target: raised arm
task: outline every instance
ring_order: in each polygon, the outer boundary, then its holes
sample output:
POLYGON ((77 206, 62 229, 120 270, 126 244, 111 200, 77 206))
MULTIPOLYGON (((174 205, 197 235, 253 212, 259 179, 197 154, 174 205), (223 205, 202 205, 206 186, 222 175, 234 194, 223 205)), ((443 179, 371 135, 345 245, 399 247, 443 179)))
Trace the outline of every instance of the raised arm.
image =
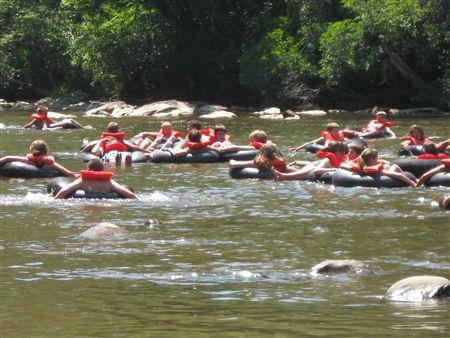
POLYGON ((33 120, 23 126, 22 128, 27 129, 27 128, 31 128, 32 124, 33 126, 37 120, 35 119, 33 119, 33 120))
POLYGON ((417 187, 421 186, 422 185, 426 182, 428 181, 428 179, 437 173, 445 171, 445 165, 441 165, 439 166, 434 168, 426 172, 421 176, 417 182, 417 187))
POLYGON ((291 151, 295 152, 300 150, 303 149, 310 144, 317 143, 325 140, 324 137, 320 137, 320 138, 310 141, 301 145, 297 147, 293 147, 289 148, 289 151, 291 151))
POLYGON ((407 184, 412 187, 416 187, 417 186, 416 182, 412 181, 410 178, 405 175, 401 173, 387 170, 382 170, 381 173, 382 174, 398 180, 403 182, 407 184))
POLYGON ((5 163, 14 161, 18 161, 26 163, 29 163, 28 159, 26 157, 22 156, 6 156, 2 158, 0 158, 0 165, 5 163))
POLYGON ((231 159, 229 162, 229 167, 232 168, 241 168, 252 167, 256 167, 253 160, 247 161, 240 161, 231 159))
POLYGON ((74 173, 63 166, 55 162, 54 162, 52 166, 57 170, 65 175, 65 176, 70 177, 76 177, 76 175, 74 173))

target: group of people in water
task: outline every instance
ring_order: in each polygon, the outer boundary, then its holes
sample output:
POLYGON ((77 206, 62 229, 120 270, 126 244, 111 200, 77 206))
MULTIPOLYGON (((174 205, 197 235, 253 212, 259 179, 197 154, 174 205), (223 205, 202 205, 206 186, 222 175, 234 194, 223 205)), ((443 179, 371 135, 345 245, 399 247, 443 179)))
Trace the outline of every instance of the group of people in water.
MULTIPOLYGON (((417 155, 417 159, 439 159, 442 164, 426 172, 418 179, 407 176, 398 165, 379 159, 377 150, 368 147, 360 137, 367 134, 381 131, 390 137, 396 137, 390 128, 394 125, 387 120, 387 114, 381 111, 376 114, 376 118, 361 130, 341 130, 337 123, 328 123, 325 130, 321 131, 319 138, 299 146, 288 148, 293 152, 303 149, 310 144, 317 144, 321 147, 315 154, 320 160, 313 163, 306 160, 287 163, 276 144, 269 139, 267 134, 261 130, 254 130, 249 135, 248 145, 239 145, 232 143, 224 125, 216 124, 214 128, 203 128, 198 120, 189 120, 186 134, 175 130, 170 122, 163 122, 157 132, 143 132, 136 135, 129 141, 125 139, 125 134, 116 122, 111 122, 97 140, 90 142, 86 141, 80 151, 94 154, 99 157, 89 161, 86 170, 81 170, 77 176, 60 164, 50 155, 47 144, 41 140, 36 140, 31 144, 28 156, 7 156, 0 159, 0 165, 14 161, 24 162, 45 169, 55 169, 65 176, 77 179, 56 193, 56 198, 65 198, 78 189, 99 192, 115 192, 123 198, 136 198, 134 192, 112 180, 113 174, 105 169, 105 163, 132 165, 131 151, 143 152, 149 161, 159 152, 167 152, 174 157, 182 157, 187 155, 212 151, 220 154, 237 152, 243 150, 253 150, 258 151, 254 159, 243 161, 231 159, 229 163, 230 168, 240 168, 253 167, 263 171, 271 171, 276 180, 307 180, 311 175, 316 176, 342 168, 361 175, 385 175, 413 187, 419 187, 436 173, 450 171, 450 160, 447 155, 450 150, 450 139, 435 143, 426 137, 423 130, 414 124, 402 139, 401 146, 407 152, 414 146, 423 146, 422 153, 417 155), (355 138, 359 139, 355 142, 350 142, 355 138)), ((48 108, 40 105, 36 112, 31 115, 32 121, 26 124, 24 128, 52 129, 61 126, 47 116, 48 108)), ((91 129, 91 125, 85 126, 70 118, 71 125, 80 128, 91 129)))

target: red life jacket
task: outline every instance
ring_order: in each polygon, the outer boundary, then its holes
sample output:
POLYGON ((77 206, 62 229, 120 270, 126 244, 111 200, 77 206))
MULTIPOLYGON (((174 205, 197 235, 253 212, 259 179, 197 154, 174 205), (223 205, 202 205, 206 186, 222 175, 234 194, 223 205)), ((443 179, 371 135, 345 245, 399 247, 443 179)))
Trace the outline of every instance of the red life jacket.
POLYGON ((178 137, 182 137, 182 133, 178 131, 172 131, 172 133, 167 133, 165 130, 161 129, 158 132, 158 133, 157 137, 161 137, 161 136, 166 139, 170 138, 171 136, 178 137))
POLYGON ((26 156, 28 161, 35 163, 47 164, 52 165, 55 161, 54 157, 53 156, 45 155, 36 156, 31 154, 27 154, 26 156))
MULTIPOLYGON (((213 129, 213 135, 209 138, 211 139, 211 143, 218 142, 218 140, 217 140, 215 131, 213 129)), ((225 135, 225 141, 228 141, 230 139, 230 135, 226 134, 225 135)))
POLYGON ((249 145, 254 147, 256 149, 260 149, 267 143, 265 143, 254 141, 250 142, 249 141, 249 145))
MULTIPOLYGON (((214 130, 212 129, 201 129, 199 130, 198 130, 200 134, 208 137, 209 139, 212 135, 213 137, 214 130)), ((189 136, 190 132, 188 131, 185 137, 186 142, 187 141, 189 140, 189 136)))
POLYGON ((49 117, 44 115, 45 114, 36 113, 34 113, 29 116, 33 119, 36 120, 41 123, 44 123, 45 120, 48 123, 46 124, 51 124, 55 122, 54 120, 49 117))
POLYGON ((443 153, 438 153, 440 154, 421 154, 415 157, 418 159, 424 160, 441 159, 447 159, 448 157, 449 156, 443 153))
POLYGON ((316 156, 320 158, 328 158, 334 168, 339 168, 341 164, 342 163, 346 161, 347 159, 345 156, 341 158, 342 157, 339 157, 335 154, 330 152, 322 151, 318 151, 317 153, 316 151, 316 156))
POLYGON ((450 169, 450 159, 442 159, 441 161, 445 166, 447 169, 450 169))
POLYGON ((392 127, 394 124, 391 122, 386 121, 384 123, 375 119, 375 120, 370 121, 366 127, 361 131, 366 132, 370 132, 375 130, 378 131, 385 129, 387 127, 392 127))
POLYGON ((119 132, 115 133, 111 132, 103 132, 101 135, 101 137, 102 139, 110 137, 112 137, 118 140, 123 140, 125 136, 125 133, 123 132, 119 132))
POLYGON ((430 140, 426 137, 423 138, 423 140, 419 140, 409 135, 402 138, 402 140, 406 141, 406 140, 410 141, 412 145, 422 145, 430 143, 430 140))
POLYGON ((381 173, 384 168, 384 163, 379 163, 373 166, 364 166, 362 170, 361 170, 359 166, 357 165, 356 164, 349 167, 345 166, 342 166, 346 169, 348 169, 356 173, 360 174, 362 173, 376 175, 381 173))
MULTIPOLYGON (((286 167, 286 162, 283 160, 269 160, 268 162, 269 166, 279 171, 284 171, 286 167)), ((256 166, 259 166, 260 162, 261 161, 257 158, 255 158, 253 162, 256 166)))
POLYGON ((327 130, 324 130, 320 132, 320 135, 325 138, 326 141, 334 141, 339 142, 345 140, 345 136, 343 131, 341 130, 340 129, 339 134, 337 138, 333 137, 327 130))
POLYGON ((110 181, 113 175, 115 175, 111 172, 103 171, 82 170, 81 170, 80 172, 80 176, 82 180, 95 180, 106 181, 110 181))

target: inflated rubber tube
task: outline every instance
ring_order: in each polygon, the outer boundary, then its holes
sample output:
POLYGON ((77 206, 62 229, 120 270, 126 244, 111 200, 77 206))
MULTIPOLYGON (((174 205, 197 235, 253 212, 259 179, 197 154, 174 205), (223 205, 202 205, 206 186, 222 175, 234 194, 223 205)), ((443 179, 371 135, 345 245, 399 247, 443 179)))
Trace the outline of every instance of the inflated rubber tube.
MULTIPOLYGON (((83 190, 78 190, 65 197, 68 198, 75 198, 98 199, 118 199, 122 197, 115 192, 107 193, 87 192, 83 190)), ((72 182, 72 180, 68 178, 64 177, 53 178, 48 184, 47 187, 47 192, 52 194, 54 196, 63 188, 72 182)))
POLYGON ((230 168, 229 173, 230 177, 236 179, 265 179, 269 180, 274 178, 273 174, 271 171, 263 170, 259 170, 258 168, 248 167, 246 168, 230 168))
MULTIPOLYGON (((132 159, 132 163, 143 163, 147 162, 147 159, 145 153, 137 151, 131 153, 132 159)), ((79 157, 84 161, 82 162, 88 162, 93 159, 99 158, 98 156, 92 153, 86 153, 82 152, 84 153, 79 153, 79 157)))
POLYGON ((306 152, 315 153, 316 153, 324 148, 324 145, 323 145, 316 143, 313 143, 309 144, 304 148, 306 152))
POLYGON ((419 155, 424 153, 423 146, 421 145, 411 145, 409 150, 402 149, 398 152, 398 156, 414 156, 419 155))
POLYGON ((255 149, 256 150, 243 150, 236 152, 221 154, 220 159, 223 161, 228 161, 232 159, 234 160, 243 161, 248 161, 253 160, 256 156, 258 154, 259 150, 255 149))
POLYGON ((443 186, 450 187, 450 172, 443 172, 433 175, 430 179, 429 178, 425 184, 427 186, 443 186))
MULTIPOLYGON (((409 185, 403 182, 384 175, 378 175, 374 176, 370 175, 361 175, 348 170, 342 169, 337 169, 333 175, 332 180, 333 185, 337 186, 346 187, 355 187, 360 186, 364 187, 389 188, 406 187, 409 185)), ((405 176, 406 175, 411 178, 414 178, 412 174, 405 172, 405 176)))
POLYGON ((311 171, 308 175, 308 181, 321 183, 326 184, 332 184, 332 182, 335 171, 328 171, 330 172, 325 172, 319 175, 317 175, 312 172, 311 171))
POLYGON ((392 161, 393 164, 397 164, 402 170, 412 173, 414 176, 418 178, 423 175, 427 171, 436 167, 443 163, 439 160, 421 160, 414 158, 398 158, 392 161))
POLYGON ((155 163, 211 163, 220 162, 220 157, 218 153, 214 151, 210 151, 199 153, 191 153, 186 155, 182 157, 175 157, 168 152, 164 151, 160 151, 154 153, 151 161, 155 163))
POLYGON ((378 131, 370 132, 362 134, 359 135, 358 138, 365 139, 371 139, 386 138, 390 138, 391 136, 389 133, 384 130, 380 130, 378 131))
POLYGON ((33 165, 18 161, 12 161, 0 165, 0 176, 15 178, 49 178, 61 176, 64 176, 64 174, 55 169, 47 169, 39 168, 33 165))

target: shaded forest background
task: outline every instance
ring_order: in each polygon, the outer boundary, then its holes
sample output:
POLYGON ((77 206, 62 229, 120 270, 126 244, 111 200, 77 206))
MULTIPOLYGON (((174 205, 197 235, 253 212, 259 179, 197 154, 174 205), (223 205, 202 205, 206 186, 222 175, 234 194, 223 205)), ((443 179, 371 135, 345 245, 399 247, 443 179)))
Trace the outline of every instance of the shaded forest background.
POLYGON ((372 104, 407 106, 431 105, 448 109, 450 104, 450 21, 449 0, 114 0, 0 0, 0 97, 11 100, 70 95, 74 93, 85 94, 91 98, 118 99, 135 102, 173 98, 190 101, 200 100, 225 104, 256 105, 273 105, 295 107, 309 106, 358 108, 372 104))

